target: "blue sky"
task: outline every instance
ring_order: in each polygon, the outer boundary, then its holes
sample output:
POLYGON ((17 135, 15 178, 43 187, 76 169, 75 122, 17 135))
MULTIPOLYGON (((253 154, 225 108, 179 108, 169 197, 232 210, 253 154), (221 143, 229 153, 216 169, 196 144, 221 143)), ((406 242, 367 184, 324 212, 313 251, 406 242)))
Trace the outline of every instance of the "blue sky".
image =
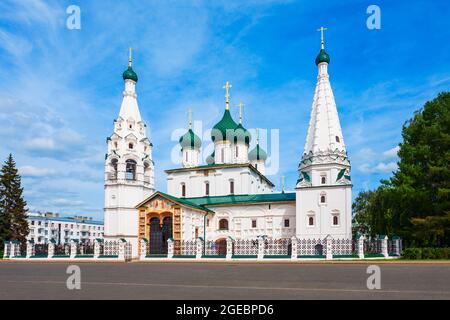
MULTIPOLYGON (((286 187, 292 191, 297 177, 297 166, 303 150, 317 72, 314 60, 320 45, 317 27, 326 26, 326 46, 331 59, 329 71, 352 168, 354 194, 377 186, 380 179, 389 177, 397 160, 394 149, 401 140, 401 127, 424 103, 450 87, 449 1, 290 1, 286 0, 206 1, 169 0, 149 1, 120 1, 92 0, 79 1, 1 0, 0 9, 0 158, 5 159, 12 152, 22 173, 26 199, 31 209, 92 216, 103 219, 103 162, 106 149, 106 137, 112 133, 112 121, 118 115, 123 87, 121 76, 127 64, 127 47, 134 47, 134 69, 139 74, 138 97, 142 115, 147 123, 153 144, 158 189, 165 191, 164 169, 176 167, 169 155, 176 144, 176 130, 186 126, 186 109, 192 106, 195 120, 201 120, 205 130, 218 121, 223 111, 223 85, 228 79, 232 84, 232 106, 242 100, 246 105, 244 120, 246 128, 280 129, 280 170, 269 178, 279 187, 282 175, 286 176, 286 187), (381 30, 370 30, 366 27, 367 7, 376 3, 381 9, 381 30), (68 30, 66 8, 73 3, 81 8, 81 30, 68 30)), ((236 121, 239 109, 232 108, 236 121)))

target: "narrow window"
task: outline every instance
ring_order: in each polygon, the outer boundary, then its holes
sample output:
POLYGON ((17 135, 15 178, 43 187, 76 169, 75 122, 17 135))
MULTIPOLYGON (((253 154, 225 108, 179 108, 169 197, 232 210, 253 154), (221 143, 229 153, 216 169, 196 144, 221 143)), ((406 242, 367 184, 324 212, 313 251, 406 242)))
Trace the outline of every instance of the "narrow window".
POLYGON ((205 195, 208 196, 210 195, 210 186, 208 181, 206 184, 205 182, 205 195))
POLYGON ((321 195, 320 202, 322 203, 326 203, 326 196, 325 195, 321 195))
POLYGON ((221 219, 219 222, 219 230, 228 230, 228 220, 226 219, 221 219))
POLYGON ((334 215, 336 216, 333 216, 333 225, 335 226, 339 225, 339 220, 338 216, 334 215))
POLYGON ((284 222, 284 227, 288 228, 290 225, 290 220, 289 219, 285 219, 284 222))
POLYGON ((136 167, 137 163, 133 160, 127 160, 126 163, 126 179, 129 180, 135 180, 136 178, 136 167))
POLYGON ((336 138, 336 142, 339 143, 340 143, 340 139, 337 135, 335 138, 336 138))
POLYGON ((258 164, 255 164, 255 169, 258 169, 258 164))
POLYGON ((187 163, 188 161, 188 152, 185 152, 185 157, 187 163))
POLYGON ((181 189, 182 193, 181 191, 182 194, 182 197, 185 197, 186 195, 186 188, 185 184, 182 184, 181 187, 182 191, 181 189))
POLYGON ((230 194, 234 194, 234 181, 230 181, 230 194))
POLYGON ((225 162, 224 159, 225 155, 224 157, 224 149, 221 149, 221 162, 224 163, 225 162))
POLYGON ((239 153, 238 152, 239 148, 240 147, 236 146, 236 157, 239 157, 239 153))
POLYGON ((133 147, 133 143, 129 143, 129 149, 133 149, 134 145, 133 147))
POLYGON ((314 224, 314 218, 313 217, 309 217, 309 226, 313 226, 314 224))
POLYGON ((257 220, 253 219, 252 222, 252 228, 256 228, 257 226, 257 220))
POLYGON ((321 177, 321 182, 322 184, 326 184, 326 177, 324 176, 321 177))

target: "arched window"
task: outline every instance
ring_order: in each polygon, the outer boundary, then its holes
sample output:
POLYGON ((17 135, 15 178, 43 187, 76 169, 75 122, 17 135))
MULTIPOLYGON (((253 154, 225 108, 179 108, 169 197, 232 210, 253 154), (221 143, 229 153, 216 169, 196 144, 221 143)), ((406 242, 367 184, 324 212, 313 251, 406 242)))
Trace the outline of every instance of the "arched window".
POLYGON ((334 215, 333 218, 333 224, 334 226, 338 226, 339 224, 339 217, 338 215, 334 215))
POLYGON ((308 225, 310 226, 314 226, 314 217, 310 216, 308 220, 308 225))
POLYGON ((321 178, 321 184, 326 184, 326 178, 327 177, 323 176, 321 178))
POLYGON ((127 160, 126 163, 126 180, 136 180, 136 162, 133 160, 127 160))
POLYGON ((230 194, 234 194, 234 182, 232 179, 230 182, 230 194))
POLYGON ((144 163, 144 182, 149 183, 150 183, 151 175, 151 168, 149 164, 149 163, 145 162, 147 163, 144 163))
POLYGON ((188 152, 185 152, 185 161, 188 162, 188 152))
POLYGON ((210 187, 209 182, 206 182, 205 185, 205 195, 208 196, 210 195, 210 187))
POLYGON ((235 149, 236 157, 236 159, 239 155, 239 151, 238 153, 239 148, 237 145, 235 149))
POLYGON ((111 162, 111 172, 109 176, 109 179, 112 180, 116 180, 117 178, 118 164, 118 160, 116 159, 112 159, 111 162))
POLYGON ((181 185, 181 193, 182 197, 186 197, 186 186, 183 182, 181 185))
POLYGON ((226 219, 221 219, 219 222, 219 230, 228 230, 228 220, 226 219))
POLYGON ((133 149, 134 147, 133 143, 129 143, 128 147, 130 148, 128 149, 133 149))
POLYGON ((336 138, 336 142, 339 143, 340 143, 340 139, 337 135, 335 138, 336 138))
POLYGON ((321 193, 320 198, 320 202, 321 204, 325 204, 326 202, 326 193, 321 193))

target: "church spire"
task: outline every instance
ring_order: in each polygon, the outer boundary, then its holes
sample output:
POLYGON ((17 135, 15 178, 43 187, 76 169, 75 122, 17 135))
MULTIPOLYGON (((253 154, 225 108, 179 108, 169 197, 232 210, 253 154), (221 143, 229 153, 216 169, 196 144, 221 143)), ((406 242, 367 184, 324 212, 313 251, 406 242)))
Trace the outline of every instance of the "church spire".
POLYGON ((329 57, 324 48, 323 31, 327 29, 322 27, 318 30, 321 31, 321 49, 316 61, 318 68, 318 78, 312 106, 311 116, 304 151, 304 157, 308 157, 316 154, 325 152, 330 153, 338 152, 346 154, 346 150, 344 142, 339 119, 336 105, 333 93, 329 79, 328 70, 329 57))

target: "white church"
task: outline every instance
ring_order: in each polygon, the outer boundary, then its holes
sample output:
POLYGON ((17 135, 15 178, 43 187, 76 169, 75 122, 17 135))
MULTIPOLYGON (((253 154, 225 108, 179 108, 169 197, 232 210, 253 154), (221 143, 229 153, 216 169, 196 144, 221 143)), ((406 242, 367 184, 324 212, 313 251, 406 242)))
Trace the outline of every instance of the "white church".
POLYGON ((132 243, 133 256, 138 256, 140 240, 147 239, 151 253, 157 254, 167 252, 167 240, 193 240, 199 237, 222 245, 230 237, 234 239, 254 239, 261 236, 275 239, 296 237, 300 239, 324 238, 329 235, 336 239, 351 239, 352 201, 350 167, 335 101, 329 79, 328 68, 331 59, 324 49, 323 30, 321 48, 315 61, 318 68, 317 83, 313 100, 304 151, 298 167, 299 177, 293 193, 275 192, 273 183, 265 174, 265 163, 268 157, 255 136, 256 146, 250 151, 251 136, 241 118, 236 123, 229 111, 231 85, 227 81, 223 116, 212 129, 213 153, 202 163, 200 155, 202 141, 193 131, 191 118, 187 131, 179 140, 183 160, 181 168, 167 168, 167 193, 155 191, 154 163, 152 159, 152 144, 147 136, 146 126, 141 117, 137 101, 136 86, 139 78, 132 68, 131 51, 128 69, 123 74, 125 85, 122 103, 118 117, 114 122, 113 134, 107 139, 107 152, 105 162, 105 239, 124 239, 132 243))

